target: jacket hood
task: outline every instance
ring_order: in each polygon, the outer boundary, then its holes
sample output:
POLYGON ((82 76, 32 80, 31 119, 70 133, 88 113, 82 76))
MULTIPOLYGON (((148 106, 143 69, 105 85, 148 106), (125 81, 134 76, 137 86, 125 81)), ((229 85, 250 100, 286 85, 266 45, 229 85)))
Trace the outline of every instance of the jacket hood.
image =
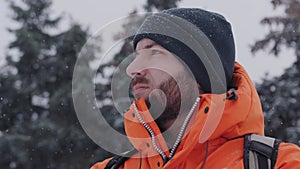
MULTIPOLYGON (((235 90, 237 97, 236 99, 230 100, 226 99, 225 102, 223 111, 217 111, 222 109, 216 109, 216 112, 212 111, 208 112, 208 117, 203 116, 198 119, 204 118, 208 124, 202 128, 201 136, 205 136, 205 131, 212 134, 204 138, 199 138, 204 140, 203 141, 214 139, 221 137, 228 139, 231 139, 242 136, 249 133, 253 133, 261 135, 265 134, 264 133, 264 120, 260 100, 256 90, 253 84, 245 70, 240 64, 236 62, 235 65, 235 69, 233 75, 235 90), (209 116, 217 116, 214 118, 221 118, 217 126, 212 125, 214 119, 209 116), (215 131, 213 128, 216 127, 215 131), (209 132, 210 130, 214 131, 209 132)), ((220 95, 216 95, 204 94, 202 97, 205 102, 204 105, 217 106, 220 102, 224 101, 224 96, 220 95)), ((198 114, 201 116, 201 113, 198 114)))
MULTIPOLYGON (((262 135, 264 134, 264 128, 263 115, 260 100, 255 88, 248 75, 242 66, 236 62, 235 65, 235 69, 233 75, 235 90, 237 97, 236 99, 228 99, 227 93, 221 94, 204 94, 200 95, 200 102, 197 110, 194 115, 189 128, 186 132, 180 144, 181 148, 184 147, 185 153, 193 150, 197 145, 201 146, 203 143, 208 141, 213 142, 220 142, 220 140, 227 140, 239 137, 249 133, 254 133, 262 135)), ((151 145, 151 139, 149 133, 140 122, 136 115, 133 105, 131 105, 130 110, 124 114, 124 122, 126 134, 133 145, 137 150, 144 150, 148 148, 150 151, 143 151, 144 155, 157 154, 157 152, 153 149, 149 149, 151 145)), ((141 99, 135 102, 142 118, 152 130, 156 137, 157 146, 161 148, 168 156, 168 147, 159 129, 148 110, 144 100, 141 99)))

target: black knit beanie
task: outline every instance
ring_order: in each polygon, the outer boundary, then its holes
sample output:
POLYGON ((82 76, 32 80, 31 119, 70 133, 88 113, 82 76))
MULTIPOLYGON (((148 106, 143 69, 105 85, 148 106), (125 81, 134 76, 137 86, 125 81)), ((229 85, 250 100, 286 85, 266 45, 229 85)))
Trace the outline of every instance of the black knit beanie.
POLYGON ((235 46, 231 26, 222 15, 197 8, 175 8, 173 9, 165 10, 148 16, 143 23, 134 37, 133 44, 134 50, 139 41, 144 38, 148 38, 156 42, 183 60, 193 74, 202 91, 206 93, 224 93, 230 86, 234 68, 235 54, 235 46))

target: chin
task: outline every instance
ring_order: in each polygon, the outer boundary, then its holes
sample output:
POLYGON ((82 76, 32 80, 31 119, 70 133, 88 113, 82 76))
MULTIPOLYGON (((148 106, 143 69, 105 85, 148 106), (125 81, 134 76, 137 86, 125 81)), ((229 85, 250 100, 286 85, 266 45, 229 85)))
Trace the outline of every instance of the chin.
POLYGON ((146 100, 147 98, 148 100, 149 94, 148 92, 142 92, 134 94, 135 101, 136 100, 143 98, 146 100))
POLYGON ((148 95, 138 94, 136 95, 134 95, 135 100, 140 100, 138 99, 144 98, 146 101, 148 99, 148 95))

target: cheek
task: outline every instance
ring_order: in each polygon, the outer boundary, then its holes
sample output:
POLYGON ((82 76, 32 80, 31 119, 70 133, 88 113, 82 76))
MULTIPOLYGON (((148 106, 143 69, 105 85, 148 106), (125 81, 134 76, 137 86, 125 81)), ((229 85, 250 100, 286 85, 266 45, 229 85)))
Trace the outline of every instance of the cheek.
POLYGON ((157 71, 158 77, 164 78, 172 76, 173 77, 177 76, 180 73, 185 71, 185 69, 182 63, 176 59, 174 58, 168 58, 166 59, 161 59, 161 61, 160 62, 155 65, 157 65, 156 69, 157 71))
POLYGON ((153 69, 149 71, 149 73, 151 76, 151 81, 153 88, 159 88, 162 83, 167 80, 171 77, 168 73, 160 70, 154 69, 153 71, 153 69))

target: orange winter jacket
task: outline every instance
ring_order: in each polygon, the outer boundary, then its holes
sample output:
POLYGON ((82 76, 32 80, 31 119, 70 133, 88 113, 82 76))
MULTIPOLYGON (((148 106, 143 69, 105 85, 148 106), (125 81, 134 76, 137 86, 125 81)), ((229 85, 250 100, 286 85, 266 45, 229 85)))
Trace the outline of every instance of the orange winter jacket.
MULTIPOLYGON (((134 115, 135 111, 132 105, 129 111, 125 113, 124 118, 125 131, 132 144, 138 152, 126 161, 120 169, 156 169, 160 168, 167 169, 198 169, 202 168, 209 169, 244 169, 243 163, 244 135, 251 133, 262 135, 264 134, 264 123, 261 105, 257 92, 243 67, 235 62, 234 78, 237 88, 236 93, 239 97, 235 100, 230 100, 226 99, 226 94, 202 94, 199 105, 196 112, 192 118, 190 124, 173 157, 169 161, 164 164, 161 156, 155 150, 152 144, 148 132, 134 115)), ((275 169, 300 169, 300 150, 296 145, 282 142, 279 148, 275 169)), ((166 156, 170 154, 165 141, 158 127, 153 120, 143 99, 136 102, 138 109, 141 113, 142 118, 146 121, 156 135, 156 145, 165 152, 166 156)), ((95 164, 91 169, 103 169, 110 159, 95 164)))

